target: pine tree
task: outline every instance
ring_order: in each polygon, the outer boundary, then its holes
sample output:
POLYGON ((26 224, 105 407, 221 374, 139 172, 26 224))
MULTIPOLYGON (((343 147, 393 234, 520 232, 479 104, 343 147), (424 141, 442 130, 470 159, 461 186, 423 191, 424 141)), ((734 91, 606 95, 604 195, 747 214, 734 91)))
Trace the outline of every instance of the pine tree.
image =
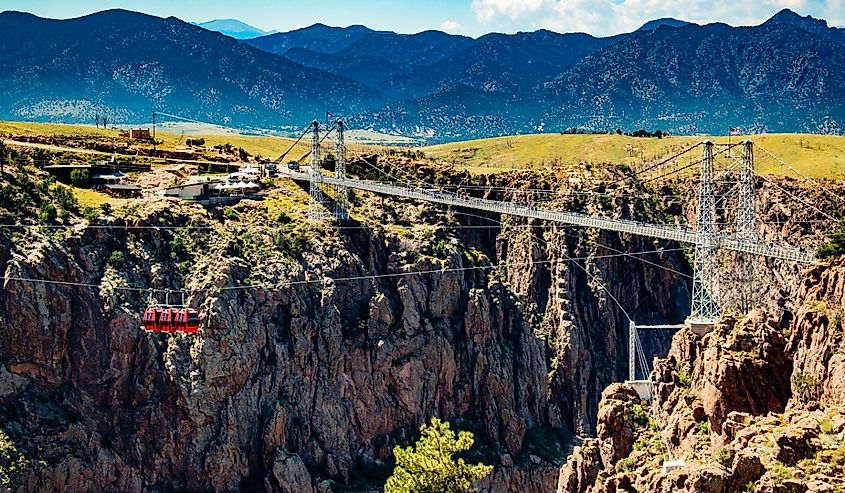
POLYGON ((386 482, 384 493, 470 493, 475 491, 475 483, 489 474, 493 468, 480 463, 475 465, 467 464, 461 458, 454 460, 453 454, 471 449, 474 441, 473 435, 467 431, 456 433, 450 430, 450 424, 433 417, 430 425, 423 424, 420 430, 422 436, 414 446, 394 448, 396 464, 393 474, 386 482))

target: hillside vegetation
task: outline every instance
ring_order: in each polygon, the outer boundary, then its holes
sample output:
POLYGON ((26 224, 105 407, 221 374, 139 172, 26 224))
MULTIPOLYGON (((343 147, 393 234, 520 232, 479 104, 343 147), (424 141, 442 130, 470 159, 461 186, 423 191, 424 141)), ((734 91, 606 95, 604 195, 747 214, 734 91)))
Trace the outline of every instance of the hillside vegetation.
MULTIPOLYGON (((710 139, 717 143, 728 143, 728 137, 682 136, 662 138, 637 138, 612 134, 587 135, 534 134, 493 138, 443 144, 419 148, 429 157, 442 160, 478 173, 487 173, 507 169, 537 168, 574 165, 581 162, 598 163, 624 163, 630 165, 658 161, 706 139, 710 139)), ((732 142, 747 138, 805 174, 815 178, 841 178, 845 169, 845 137, 807 134, 767 134, 745 137, 732 137, 732 142)), ((774 160, 758 150, 756 163, 761 173, 795 176, 788 168, 776 165, 774 160)))
MULTIPOLYGON (((187 139, 204 139, 206 148, 212 148, 217 145, 229 144, 235 148, 242 148, 253 156, 260 156, 275 159, 292 145, 296 139, 272 136, 241 135, 236 133, 202 132, 183 135, 166 131, 156 131, 156 139, 159 143, 158 148, 165 150, 186 149, 185 143, 187 139)), ((118 131, 109 129, 97 128, 91 125, 81 125, 25 122, 0 122, 0 138, 15 136, 39 136, 54 137, 58 139, 81 140, 91 143, 108 139, 120 140, 118 131)), ((303 139, 291 153, 290 158, 297 159, 310 150, 307 139, 303 139)), ((150 147, 152 145, 134 140, 133 145, 140 147, 150 147)))

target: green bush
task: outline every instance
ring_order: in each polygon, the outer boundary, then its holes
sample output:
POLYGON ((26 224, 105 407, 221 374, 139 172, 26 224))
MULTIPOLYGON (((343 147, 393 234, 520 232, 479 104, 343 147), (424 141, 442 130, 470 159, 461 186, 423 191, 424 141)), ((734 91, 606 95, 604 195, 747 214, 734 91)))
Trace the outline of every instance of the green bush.
POLYGON ((232 207, 225 207, 223 212, 223 216, 227 219, 234 221, 240 220, 240 216, 236 209, 232 207))
POLYGON ((435 243, 432 247, 432 252, 435 257, 442 259, 448 258, 449 254, 449 243, 445 240, 441 239, 435 243))
POLYGON ((690 388, 692 381, 691 377, 688 373, 684 372, 678 372, 678 383, 681 388, 690 388))
POLYGON ((281 251, 288 254, 293 257, 301 256, 305 249, 305 242, 301 236, 293 232, 279 232, 274 235, 273 241, 274 245, 281 251))
POLYGON ((57 183, 51 190, 52 194, 58 205, 58 207, 62 212, 67 213, 78 210, 78 201, 72 190, 68 187, 57 183))
POLYGON ((626 472, 630 472, 636 469, 637 464, 635 460, 631 457, 627 457, 619 460, 619 466, 621 470, 626 472))
POLYGON ((639 425, 644 427, 649 425, 649 413, 643 405, 639 404, 634 404, 632 409, 635 423, 639 425))
POLYGON ((434 417, 429 425, 423 424, 420 429, 422 437, 414 446, 393 448, 396 461, 396 466, 392 476, 388 478, 384 489, 384 493, 412 493, 423 492, 456 493, 470 493, 475 491, 475 483, 489 474, 493 468, 483 464, 466 464, 463 458, 454 459, 455 454, 467 451, 472 447, 474 440, 472 433, 464 431, 457 434, 451 430, 448 422, 444 422, 434 417))
POLYGON ((86 220, 92 221, 98 218, 99 214, 97 210, 90 206, 86 206, 81 209, 81 213, 86 220))
POLYGON ((720 449, 718 453, 716 458, 719 463, 725 467, 729 467, 733 460, 735 454, 734 450, 728 447, 723 447, 725 448, 720 449))
POLYGON ((792 382, 794 391, 799 401, 803 403, 809 403, 818 401, 821 396, 821 384, 816 378, 809 374, 805 373, 798 373, 793 375, 792 382))
POLYGON ((39 205, 39 222, 42 224, 47 224, 52 222, 56 219, 57 215, 56 208, 50 202, 44 201, 39 205))
POLYGON ((113 267, 117 269, 123 266, 125 262, 125 256, 123 252, 119 250, 114 250, 111 254, 108 260, 108 264, 113 267))
POLYGON ((827 234, 829 241, 821 246, 816 251, 816 256, 820 259, 827 259, 835 257, 839 257, 845 255, 845 220, 843 220, 831 231, 827 234))
POLYGON ((90 176, 88 169, 76 169, 71 172, 70 177, 71 183, 77 186, 81 185, 85 183, 89 180, 90 176))

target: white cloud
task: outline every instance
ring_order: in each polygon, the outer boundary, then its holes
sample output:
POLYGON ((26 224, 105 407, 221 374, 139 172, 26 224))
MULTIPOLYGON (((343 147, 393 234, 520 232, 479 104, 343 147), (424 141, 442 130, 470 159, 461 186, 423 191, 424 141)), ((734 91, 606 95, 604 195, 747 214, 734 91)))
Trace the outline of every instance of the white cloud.
POLYGON ((843 21, 843 0, 759 0, 754 2, 730 0, 473 0, 472 8, 479 23, 499 29, 509 30, 545 28, 560 32, 587 32, 594 35, 608 35, 633 31, 649 20, 664 17, 672 17, 701 24, 724 22, 734 25, 757 25, 781 9, 790 8, 802 14, 827 19, 833 26, 843 21))
POLYGON ((505 15, 515 20, 525 15, 539 11, 549 2, 546 0, 473 0, 472 7, 477 19, 481 22, 485 23, 490 21, 500 15, 505 15))
POLYGON ((450 33, 463 32, 464 28, 461 24, 456 21, 452 20, 446 20, 440 24, 440 30, 450 33))

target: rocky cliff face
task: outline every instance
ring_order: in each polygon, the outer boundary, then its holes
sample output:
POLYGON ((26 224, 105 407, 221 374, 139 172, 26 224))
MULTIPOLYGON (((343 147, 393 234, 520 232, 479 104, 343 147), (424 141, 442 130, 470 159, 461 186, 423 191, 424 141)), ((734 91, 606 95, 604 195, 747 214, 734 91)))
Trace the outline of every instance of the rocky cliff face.
POLYGON ((655 404, 651 407, 623 385, 611 386, 603 396, 599 414, 598 438, 587 440, 576 449, 561 472, 558 492, 661 491, 716 492, 745 491, 762 493, 796 491, 835 492, 845 477, 845 402, 841 393, 842 377, 838 364, 842 340, 841 318, 845 300, 842 281, 845 265, 840 262, 830 267, 815 267, 804 273, 795 319, 787 326, 766 312, 756 311, 741 320, 725 317, 713 332, 700 339, 685 330, 676 335, 668 358, 658 361, 652 376, 655 382, 655 404), (662 474, 663 460, 683 460, 680 468, 662 474))
MULTIPOLYGON (((355 194, 352 222, 339 227, 305 220, 307 193, 284 184, 264 200, 221 210, 153 200, 107 212, 70 230, 26 228, 4 233, 0 259, 8 261, 0 312, 6 328, 0 336, 0 463, 9 474, 2 483, 14 491, 366 491, 379 488, 390 471, 393 445, 413 442, 415 429, 433 415, 475 432, 478 445, 470 455, 497 467, 479 486, 488 493, 555 491, 560 466, 574 437, 599 436, 583 443, 567 466, 563 491, 582 491, 600 475, 613 482, 611 471, 644 436, 627 418, 649 423, 631 394, 615 388, 604 394, 617 405, 598 404, 604 388, 627 375, 627 315, 642 323, 680 322, 689 309, 688 262, 676 245, 637 237, 581 230, 355 194), (139 330, 140 314, 150 295, 146 288, 187 290, 187 302, 202 309, 207 329, 199 336, 149 334, 139 330)), ((755 360, 739 359, 717 371, 692 365, 692 354, 719 359, 754 344, 742 337, 725 346, 675 338, 674 360, 660 389, 675 406, 685 403, 691 416, 672 418, 669 407, 658 415, 680 431, 696 425, 704 412, 716 434, 731 427, 731 412, 780 412, 793 391, 787 386, 772 395, 694 402, 688 396, 752 374, 761 383, 772 376, 764 361, 783 359, 777 375, 788 375, 793 364, 820 379, 824 369, 800 358, 801 348, 826 343, 810 335, 803 340, 772 338, 755 360), (680 390, 680 367, 708 387, 680 390)), ((681 210, 679 203, 645 203, 627 198, 620 184, 607 200, 561 193, 549 205, 616 216, 643 218, 681 210)), ((582 190, 592 170, 586 168, 569 173, 516 173, 495 177, 438 176, 438 180, 535 189, 582 190)), ((762 315, 750 324, 777 334, 779 325, 762 315)), ((676 448, 701 455, 701 441, 675 443, 676 448)), ((502 198, 533 201, 539 197, 501 191, 502 198)), ((720 338, 731 338, 728 322, 720 338)))
MULTIPOLYGON (((598 390, 624 374, 624 325, 607 296, 623 300, 645 317, 672 317, 683 311, 668 301, 687 296, 685 281, 614 252, 656 250, 650 241, 604 234, 586 234, 529 223, 476 216, 467 211, 440 211, 410 203, 355 196, 357 220, 341 228, 304 220, 306 195, 292 187, 276 191, 262 203, 247 202, 225 212, 154 200, 111 212, 73 230, 28 229, 7 234, 0 256, 9 261, 0 306, 3 321, 0 413, 6 445, 0 460, 16 464, 5 484, 14 491, 158 491, 171 490, 364 491, 378 488, 391 469, 392 446, 414 440, 414 429, 433 415, 475 432, 479 446, 472 454, 497 468, 479 487, 488 492, 552 491, 560 462, 572 435, 594 432, 598 390), (207 327, 201 336, 149 334, 139 330, 140 314, 149 297, 147 288, 187 290, 189 303, 202 309, 207 327)), ((675 251, 649 254, 652 262, 685 269, 684 259, 675 251)), ((615 214, 630 214, 625 201, 602 205, 615 214)), ((541 186, 566 186, 565 177, 551 176, 541 186)))

